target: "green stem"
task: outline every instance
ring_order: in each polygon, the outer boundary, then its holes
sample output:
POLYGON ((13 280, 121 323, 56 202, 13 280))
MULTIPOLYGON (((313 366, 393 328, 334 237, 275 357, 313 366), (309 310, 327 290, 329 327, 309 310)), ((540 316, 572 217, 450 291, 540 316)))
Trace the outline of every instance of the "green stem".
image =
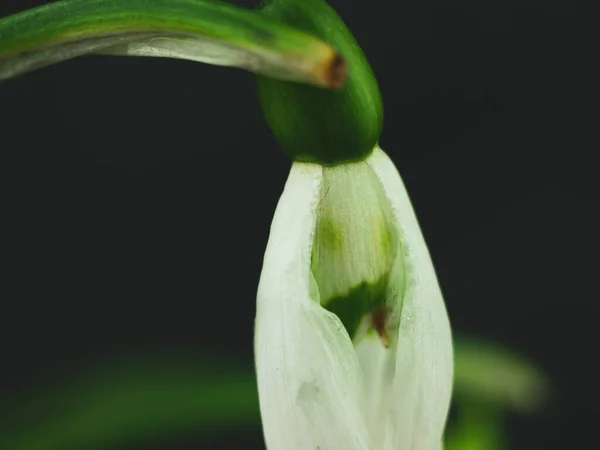
POLYGON ((214 64, 244 68, 267 76, 326 87, 338 87, 344 77, 342 57, 329 45, 310 35, 248 10, 214 0, 62 0, 0 19, 0 81, 54 63, 89 53, 103 53, 142 56, 162 56, 188 59, 214 64))

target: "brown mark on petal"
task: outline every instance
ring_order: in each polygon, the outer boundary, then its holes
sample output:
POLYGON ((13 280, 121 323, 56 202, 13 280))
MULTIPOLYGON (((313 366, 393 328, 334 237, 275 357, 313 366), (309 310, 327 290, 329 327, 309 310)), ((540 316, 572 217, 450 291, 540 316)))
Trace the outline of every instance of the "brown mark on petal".
POLYGON ((389 338, 387 332, 387 325, 388 319, 390 312, 390 307, 385 306, 378 308, 374 309, 371 313, 371 324, 372 328, 376 331, 381 341, 385 348, 389 348, 390 343, 389 338))

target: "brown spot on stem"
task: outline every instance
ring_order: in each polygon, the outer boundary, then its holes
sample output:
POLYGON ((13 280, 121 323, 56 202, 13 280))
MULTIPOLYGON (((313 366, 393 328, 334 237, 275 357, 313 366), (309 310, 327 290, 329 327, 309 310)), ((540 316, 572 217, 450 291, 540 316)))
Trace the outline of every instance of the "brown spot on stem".
POLYGON ((313 83, 320 87, 328 89, 337 89, 341 88, 348 74, 348 67, 346 62, 340 54, 328 45, 325 50, 319 50, 318 63, 312 67, 310 74, 313 83))
POLYGON ((346 62, 343 58, 339 53, 335 53, 333 57, 328 66, 327 75, 327 83, 328 87, 335 89, 341 88, 347 76, 348 72, 348 66, 346 62))

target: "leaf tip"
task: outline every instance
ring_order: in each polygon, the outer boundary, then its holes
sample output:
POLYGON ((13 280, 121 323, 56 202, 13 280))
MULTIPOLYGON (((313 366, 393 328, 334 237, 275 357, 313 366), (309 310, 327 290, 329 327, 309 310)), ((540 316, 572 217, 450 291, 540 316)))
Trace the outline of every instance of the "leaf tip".
POLYGON ((348 65, 344 58, 337 52, 333 52, 332 56, 325 61, 325 67, 323 71, 323 86, 332 89, 338 89, 342 87, 348 74, 348 65))

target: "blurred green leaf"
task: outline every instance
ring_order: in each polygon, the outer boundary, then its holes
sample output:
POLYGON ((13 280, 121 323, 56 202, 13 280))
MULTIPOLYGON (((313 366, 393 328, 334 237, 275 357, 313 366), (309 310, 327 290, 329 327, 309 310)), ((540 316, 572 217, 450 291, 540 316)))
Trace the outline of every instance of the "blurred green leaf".
MULTIPOLYGON (((164 357, 156 356, 131 358, 126 361, 105 362, 59 382, 52 382, 0 405, 0 450, 56 450, 110 448, 117 444, 141 442, 186 432, 209 432, 217 427, 232 428, 244 425, 260 427, 258 398, 254 374, 249 368, 226 364, 215 359, 192 356, 164 357)), ((547 380, 533 364, 498 345, 470 339, 460 339, 455 342, 456 367, 454 400, 457 407, 457 421, 447 432, 446 450, 501 450, 503 446, 501 418, 506 409, 529 411, 541 405, 548 386, 547 380)))
POLYGON ((456 338, 455 343, 455 364, 454 399, 462 403, 468 402, 493 406, 497 408, 516 410, 520 412, 532 412, 538 410, 547 401, 550 391, 549 381, 541 370, 532 362, 501 345, 478 339, 456 338))
POLYGON ((197 431, 210 430, 220 427, 235 427, 247 424, 260 425, 257 391, 253 374, 246 369, 222 364, 202 365, 197 361, 175 361, 171 358, 155 358, 113 366, 101 366, 54 386, 48 386, 15 399, 8 404, 4 402, 0 411, 0 449, 5 450, 41 450, 110 448, 114 445, 147 440, 193 430, 197 431))
POLYGON ((501 413, 494 408, 489 406, 477 405, 470 404, 458 406, 458 416, 456 422, 453 427, 447 429, 445 435, 445 443, 444 450, 501 450, 506 448, 501 413))
POLYGON ((498 344, 477 339, 455 338, 455 371, 453 401, 456 413, 452 424, 448 426, 444 437, 445 445, 444 450, 503 450, 507 448, 503 418, 509 411, 532 412, 539 410, 547 400, 549 392, 549 383, 545 375, 534 363, 498 344))

